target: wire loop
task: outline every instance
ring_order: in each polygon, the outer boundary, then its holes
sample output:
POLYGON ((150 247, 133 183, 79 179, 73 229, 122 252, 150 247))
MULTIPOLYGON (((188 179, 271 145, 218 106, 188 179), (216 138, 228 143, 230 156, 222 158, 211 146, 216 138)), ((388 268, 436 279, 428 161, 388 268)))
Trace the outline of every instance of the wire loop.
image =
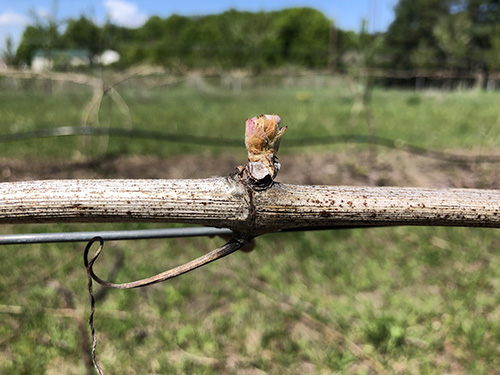
POLYGON ((93 268, 95 262, 102 252, 104 245, 103 237, 93 237, 87 244, 84 253, 84 262, 88 279, 88 287, 91 303, 91 311, 88 322, 91 331, 92 341, 92 348, 91 355, 93 364, 99 375, 104 375, 103 371, 96 359, 97 335, 94 327, 95 299, 92 284, 92 279, 101 285, 108 288, 127 289, 142 287, 164 281, 178 276, 226 256, 240 249, 247 244, 249 240, 234 237, 223 246, 189 262, 148 278, 126 283, 118 284, 107 281, 102 279, 94 273, 93 268), (98 241, 100 245, 93 257, 89 261, 88 254, 93 244, 98 241))
POLYGON ((250 241, 233 237, 231 240, 221 247, 191 261, 158 274, 150 277, 131 282, 118 284, 104 280, 95 274, 93 270, 93 265, 100 255, 104 245, 104 240, 100 237, 95 237, 88 242, 85 249, 84 256, 84 260, 85 266, 90 277, 101 285, 109 288, 128 289, 142 287, 165 281, 183 274, 205 265, 226 256, 240 249, 250 241), (100 245, 94 256, 89 261, 88 256, 89 251, 93 244, 99 240, 100 245))

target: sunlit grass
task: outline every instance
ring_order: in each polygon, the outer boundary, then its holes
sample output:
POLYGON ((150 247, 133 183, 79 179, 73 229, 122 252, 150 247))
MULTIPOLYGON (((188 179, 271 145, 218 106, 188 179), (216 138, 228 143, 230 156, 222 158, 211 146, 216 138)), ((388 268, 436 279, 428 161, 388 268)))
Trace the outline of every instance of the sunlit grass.
MULTIPOLYGON (((106 373, 211 374, 372 374, 386 372, 404 374, 495 373, 500 366, 500 243, 496 229, 399 227, 388 228, 270 234, 257 239, 256 249, 248 254, 240 252, 169 282, 137 290, 110 290, 98 300, 95 321, 99 341, 97 356, 106 373)), ((86 276, 82 259, 84 243, 5 246, 0 249, 0 373, 84 374, 90 340, 86 320, 90 311, 86 276)), ((353 97, 341 81, 334 85, 303 87, 258 87, 233 93, 213 86, 206 91, 182 85, 143 92, 129 89, 121 92, 131 110, 133 127, 177 133, 242 139, 241 155, 244 159, 243 130, 245 118, 262 113, 278 113, 289 128, 286 136, 292 138, 369 132, 362 117, 352 120, 353 97)), ((468 92, 421 92, 375 89, 372 102, 377 134, 440 150, 495 150, 499 139, 500 93, 468 92)), ((124 259, 113 281, 124 282, 146 277, 194 258, 224 243, 222 239, 190 239, 108 242, 95 271, 105 279, 121 253, 124 259)), ((79 124, 83 106, 90 97, 90 91, 72 92, 55 90, 51 92, 0 91, 0 128, 4 133, 79 124)), ((167 156, 189 152, 206 153, 222 151, 155 141, 110 139, 68 137, 1 144, 0 153, 2 158, 68 158, 113 153, 167 156)), ((0 226, 0 233, 151 228, 160 225, 126 224, 74 225, 0 226)), ((107 97, 102 105, 101 126, 125 126, 124 116, 107 97)), ((280 152, 299 153, 300 149, 286 149, 286 138, 280 152)))
MULTIPOLYGON (((391 370, 396 364, 407 371, 437 374, 458 367, 467 373, 497 368, 500 331, 497 308, 500 303, 498 240, 495 230, 452 228, 401 228, 351 230, 268 235, 257 240, 257 249, 250 254, 240 253, 169 282, 139 290, 112 290, 97 303, 96 325, 99 337, 98 355, 103 365, 112 372, 227 373, 244 369, 275 373, 301 373, 306 367, 318 372, 338 371, 351 374, 359 366, 375 371, 382 367, 391 370)), ((67 364, 69 373, 83 372, 81 342, 85 338, 78 332, 77 321, 61 314, 67 303, 61 289, 72 296, 76 315, 84 320, 89 311, 85 274, 81 258, 82 244, 49 245, 3 247, 1 306, 20 306, 23 312, 15 314, 2 313, 2 367, 7 372, 55 371, 61 361, 67 364)), ((97 273, 104 275, 112 267, 117 252, 123 252, 125 262, 116 277, 117 281, 126 281, 146 276, 192 258, 220 244, 220 239, 180 239, 108 243, 97 273)))
MULTIPOLYGON (((289 128, 287 138, 302 139, 343 134, 368 134, 368 128, 363 114, 344 82, 338 79, 316 86, 256 86, 233 91, 214 86, 203 89, 184 84, 147 90, 118 89, 128 106, 130 117, 108 97, 104 97, 99 114, 99 122, 93 121, 88 125, 104 127, 130 128, 186 135, 242 139, 245 119, 263 113, 278 113, 289 128), (305 91, 308 100, 303 99, 305 91)), ((451 149, 495 149, 500 137, 500 92, 447 92, 374 89, 371 106, 375 123, 375 134, 403 141, 410 144, 442 150, 451 149)), ((39 89, 0 92, 0 129, 2 134, 27 131, 51 127, 81 125, 85 107, 91 96, 88 88, 75 86, 71 89, 61 89, 46 93, 39 89)), ((188 152, 197 152, 203 147, 155 140, 130 140, 125 137, 80 137, 24 141, 21 148, 17 142, 1 143, 0 156, 19 157, 55 157, 94 156, 105 153, 142 154, 166 156, 188 152)), ((214 153, 225 149, 223 145, 217 147, 206 146, 214 153)), ((283 146, 283 152, 294 151, 283 146)))

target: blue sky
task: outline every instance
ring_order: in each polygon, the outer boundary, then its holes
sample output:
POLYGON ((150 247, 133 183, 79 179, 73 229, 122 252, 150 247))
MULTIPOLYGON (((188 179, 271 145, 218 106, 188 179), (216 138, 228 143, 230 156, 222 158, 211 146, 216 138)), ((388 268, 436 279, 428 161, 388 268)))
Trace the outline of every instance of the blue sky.
POLYGON ((0 5, 0 49, 4 50, 6 37, 10 35, 17 45, 27 23, 31 22, 33 13, 43 16, 54 13, 54 3, 56 10, 57 20, 63 20, 69 18, 76 18, 83 13, 100 25, 108 18, 115 24, 130 27, 139 27, 152 15, 167 17, 174 13, 185 15, 200 15, 220 12, 233 8, 239 10, 257 11, 262 10, 275 10, 290 7, 306 6, 315 8, 321 11, 339 27, 346 30, 359 30, 362 18, 368 20, 368 31, 385 31, 394 18, 393 9, 398 0, 245 0, 170 0, 158 1, 148 0, 144 1, 134 0, 69 0, 65 1, 43 0, 21 0, 9 1, 3 0, 0 5))

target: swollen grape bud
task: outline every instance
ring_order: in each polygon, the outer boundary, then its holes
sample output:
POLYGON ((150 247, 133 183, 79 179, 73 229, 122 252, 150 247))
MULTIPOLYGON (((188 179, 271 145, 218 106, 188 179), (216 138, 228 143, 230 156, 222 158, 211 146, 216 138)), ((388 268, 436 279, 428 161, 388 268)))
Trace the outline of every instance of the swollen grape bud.
POLYGON ((273 179, 276 175, 280 165, 276 161, 276 154, 278 151, 282 136, 288 127, 280 128, 281 119, 277 114, 269 115, 263 115, 247 119, 246 123, 245 142, 248 153, 248 159, 251 163, 258 162, 264 163, 273 179))

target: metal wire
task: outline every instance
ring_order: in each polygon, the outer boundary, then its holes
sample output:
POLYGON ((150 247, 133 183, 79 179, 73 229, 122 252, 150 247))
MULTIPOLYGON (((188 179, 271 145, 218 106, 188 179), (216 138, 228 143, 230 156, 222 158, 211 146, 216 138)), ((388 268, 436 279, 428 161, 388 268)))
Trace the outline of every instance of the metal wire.
MULTIPOLYGON (((36 244, 39 243, 60 243, 83 242, 88 242, 97 236, 107 241, 151 239, 156 238, 204 237, 205 236, 232 236, 233 232, 227 228, 201 227, 186 227, 184 228, 173 228, 142 230, 93 231, 73 232, 40 233, 26 234, 14 234, 0 235, 0 245, 36 244)), ((384 224, 379 224, 375 225, 344 225, 323 227, 307 228, 302 227, 280 230, 272 233, 280 233, 329 230, 344 230, 364 228, 375 228, 393 226, 384 224)))
POLYGON ((138 129, 129 129, 114 127, 103 128, 88 126, 64 126, 60 127, 48 128, 30 131, 5 134, 0 135, 0 142, 7 142, 46 138, 82 135, 97 136, 101 135, 129 137, 174 142, 197 145, 235 147, 241 147, 243 143, 241 139, 191 135, 183 134, 176 134, 158 131, 153 131, 138 129))
MULTIPOLYGON (((31 131, 0 135, 0 143, 5 142, 54 137, 82 135, 96 136, 101 135, 129 137, 181 143, 194 145, 230 147, 242 147, 241 139, 167 133, 159 131, 151 131, 139 129, 127 129, 114 127, 102 128, 87 126, 62 126, 64 127, 48 128, 31 131)), ((434 150, 408 144, 404 141, 364 134, 342 134, 330 136, 301 138, 286 138, 287 147, 298 147, 327 145, 343 143, 366 144, 371 144, 448 162, 461 163, 500 163, 500 155, 462 155, 434 150)))
POLYGON ((185 228, 167 228, 159 229, 137 230, 98 231, 73 232, 51 233, 16 234, 0 235, 0 245, 28 244, 47 243, 87 242, 96 237, 100 237, 104 240, 108 241, 113 240, 134 240, 143 239, 166 238, 192 237, 226 235, 232 235, 232 230, 224 228, 200 227, 187 227, 185 228))

